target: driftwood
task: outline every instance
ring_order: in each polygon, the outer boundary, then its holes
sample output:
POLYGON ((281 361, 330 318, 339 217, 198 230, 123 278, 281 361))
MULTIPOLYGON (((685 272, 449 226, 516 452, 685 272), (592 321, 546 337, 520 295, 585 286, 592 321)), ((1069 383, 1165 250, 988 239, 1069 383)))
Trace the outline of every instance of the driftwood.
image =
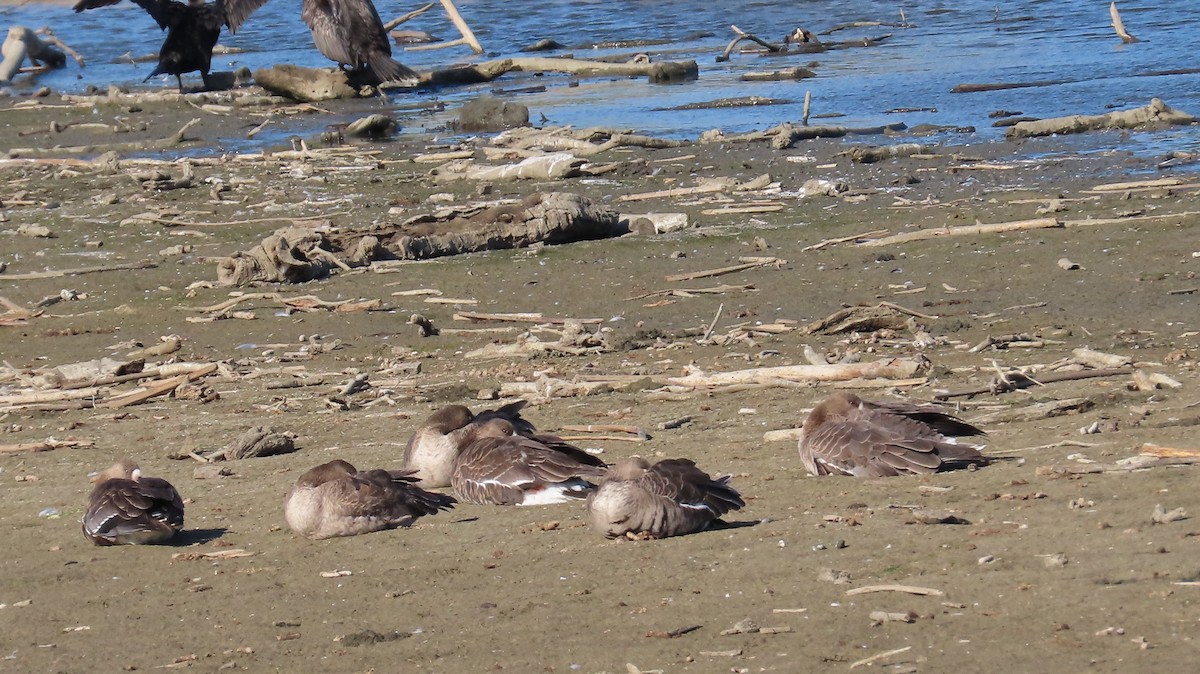
POLYGON ((451 319, 476 322, 489 321, 532 323, 542 325, 564 325, 573 322, 583 325, 601 325, 605 320, 597 318, 587 318, 581 319, 544 316, 540 313, 491 313, 469 312, 456 312, 451 319))
POLYGON ((740 384, 759 384, 779 381, 796 382, 827 382, 866 378, 909 378, 928 367, 928 362, 923 359, 894 358, 862 363, 822 365, 798 365, 758 368, 711 374, 701 373, 667 379, 667 383, 677 386, 693 388, 708 388, 740 384))
POLYGON ((735 34, 735 38, 727 45, 722 54, 716 57, 716 62, 723 62, 728 61, 730 56, 737 44, 745 40, 752 41, 764 47, 770 52, 778 52, 783 51, 786 47, 770 43, 754 35, 745 32, 735 25, 731 25, 730 28, 735 34))
POLYGON ((292 436, 274 431, 270 427, 256 426, 249 429, 220 449, 201 455, 207 461, 229 461, 249 458, 270 456, 294 452, 296 448, 292 436))
POLYGON ((1123 43, 1128 44, 1138 42, 1138 38, 1134 37, 1126 30, 1118 10, 1115 2, 1110 2, 1110 15, 1113 28, 1117 35, 1121 38, 1123 43))
POLYGON ((1095 130, 1120 129, 1160 128, 1173 125, 1195 124, 1197 120, 1194 116, 1171 108, 1160 99, 1155 98, 1146 106, 1130 110, 1116 111, 1099 115, 1078 115, 1018 123, 1006 131, 1006 138, 1018 138, 1077 133, 1095 130))
POLYGON ((60 68, 66 64, 66 54, 48 42, 40 40, 33 30, 23 26, 11 26, 6 38, 0 48, 0 83, 6 83, 19 73, 26 56, 36 68, 43 64, 50 68, 60 68))
POLYGON ((919 313, 894 304, 885 302, 870 306, 856 306, 843 308, 824 318, 816 320, 801 328, 799 333, 803 335, 818 334, 837 334, 847 332, 871 332, 883 329, 905 329, 911 326, 913 317, 925 320, 936 320, 937 316, 919 313))
POLYGON ((1096 378, 1129 375, 1134 371, 1130 368, 1107 368, 1069 372, 1054 372, 1039 374, 1035 377, 1016 371, 1007 371, 985 386, 936 393, 934 398, 938 400, 946 400, 957 397, 970 397, 986 393, 997 395, 1003 393, 1051 383, 1096 378))
MULTIPOLYGON (((1005 423, 1038 421, 1049 418, 1071 414, 1075 414, 1088 410, 1094 406, 1094 402, 1087 398, 1071 398, 1062 400, 1056 400, 983 414, 970 419, 970 423, 985 427, 1005 423)), ((940 400, 948 399, 935 395, 935 399, 940 400)))
POLYGON ((398 225, 386 224, 321 233, 301 228, 286 228, 277 231, 251 250, 237 253, 218 262, 218 281, 225 285, 243 285, 258 281, 295 283, 328 276, 335 268, 346 269, 367 264, 374 260, 417 260, 487 250, 517 248, 539 243, 550 245, 617 236, 627 233, 614 211, 575 194, 554 192, 532 194, 520 202, 486 208, 450 209, 435 215, 417 215, 398 225))
POLYGON ((906 232, 880 238, 863 241, 859 245, 865 247, 879 247, 893 244, 947 237, 960 236, 972 236, 1026 230, 1063 227, 1063 223, 1055 218, 1042 218, 1038 219, 986 224, 967 225, 954 227, 930 228, 910 232, 906 232))
POLYGON ((433 169, 430 173, 435 183, 442 184, 463 180, 482 180, 498 182, 521 180, 561 180, 582 175, 582 167, 586 161, 566 152, 559 152, 550 154, 529 157, 515 164, 497 165, 478 165, 471 159, 455 160, 433 169))
POLYGON ((94 447, 94 441, 69 437, 61 440, 52 438, 42 441, 26 443, 0 444, 0 455, 19 453, 28 453, 49 451, 65 447, 94 447))
POLYGON ((764 258, 742 258, 739 264, 713 269, 666 276, 665 281, 670 282, 676 282, 707 278, 729 274, 765 266, 774 266, 778 268, 785 264, 787 260, 771 257, 764 258))
POLYGON ((798 141, 820 138, 833 138, 851 135, 873 135, 904 131, 907 127, 904 123, 898 122, 874 127, 848 127, 837 125, 799 126, 786 123, 758 132, 727 136, 718 130, 703 133, 698 140, 703 143, 722 142, 744 142, 769 141, 773 149, 779 150, 788 149, 798 141))
POLYGON ((905 157, 930 152, 931 148, 916 143, 906 143, 890 146, 875 146, 869 147, 863 146, 852 148, 848 153, 852 162, 859 163, 874 163, 894 158, 905 157))
MULTIPOLYGON (((406 51, 416 51, 446 48, 461 45, 468 45, 475 54, 481 54, 485 51, 451 0, 440 0, 448 16, 462 37, 456 40, 429 45, 425 45, 407 48, 406 51)), ((403 19, 411 18, 412 12, 403 19)), ((416 13, 423 12, 427 8, 423 8, 416 13)))
POLYGON ((52 278, 115 271, 124 271, 157 267, 159 264, 147 260, 133 263, 101 266, 73 268, 60 270, 14 274, 0 274, 0 281, 11 280, 22 280, 52 278))

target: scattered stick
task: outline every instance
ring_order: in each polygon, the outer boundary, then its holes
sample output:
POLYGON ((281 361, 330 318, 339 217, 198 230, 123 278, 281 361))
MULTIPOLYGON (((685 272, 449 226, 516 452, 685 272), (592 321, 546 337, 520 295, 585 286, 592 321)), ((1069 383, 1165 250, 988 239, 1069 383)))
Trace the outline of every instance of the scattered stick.
POLYGON ((644 636, 655 638, 676 638, 702 628, 704 626, 697 624, 683 627, 668 631, 652 631, 646 632, 644 636))
POLYGON ((676 275, 671 275, 664 278, 668 282, 675 282, 686 281, 723 275, 769 265, 781 265, 787 262, 777 258, 761 258, 763 259, 726 267, 676 275))
POLYGON ((843 243, 865 239, 872 240, 888 235, 888 230, 875 230, 850 236, 831 239, 827 239, 818 243, 810 245, 800 250, 804 251, 819 250, 829 246, 836 245, 843 243))
POLYGON ((383 27, 385 32, 389 32, 398 26, 415 18, 427 12, 435 6, 435 3, 429 3, 417 9, 416 9, 386 23, 383 27))
POLYGON ((701 339, 701 341, 706 341, 710 339, 715 329, 717 323, 720 318, 723 311, 723 303, 720 303, 714 316, 701 339))
POLYGON ((1004 373, 1006 381, 1002 382, 992 381, 988 386, 935 393, 935 400, 945 400, 956 397, 970 397, 984 393, 999 394, 1054 382, 1071 381, 1094 378, 1129 375, 1134 371, 1130 368, 1108 368, 1073 372, 1047 373, 1040 374, 1036 381, 1027 375, 1018 371, 1008 371, 1004 373))
POLYGON ((642 440, 647 440, 650 436, 642 427, 626 425, 600 424, 588 424, 586 425, 565 425, 560 428, 566 431, 593 433, 603 433, 614 432, 625 433, 636 436, 642 440))
POLYGON ((38 442, 10 444, 0 444, 0 454, 6 454, 49 451, 65 447, 94 447, 94 442, 90 440, 71 438, 60 440, 49 438, 46 440, 38 442))
POLYGON ((479 321, 501 321, 559 325, 563 325, 569 322, 577 322, 582 325, 598 325, 604 323, 603 319, 595 318, 578 319, 559 317, 546 317, 539 313, 492 313, 470 312, 458 312, 452 315, 452 320, 479 321))
POLYGON ((756 290, 755 286, 749 284, 743 285, 723 285, 714 287, 690 289, 671 289, 655 291, 641 295, 625 298, 625 301, 632 301, 641 300, 653 297, 664 296, 689 297, 702 294, 722 294, 732 292, 752 291, 756 290))
POLYGON ((850 589, 845 592, 845 596, 852 596, 871 593, 882 592, 895 592, 926 596, 944 596, 944 592, 938 589, 895 584, 885 584, 881 585, 873 585, 850 589))
POLYGON ((124 271, 154 268, 159 265, 155 262, 145 260, 133 263, 104 266, 84 267, 42 272, 31 272, 19 274, 0 274, 0 281, 7 280, 23 280, 53 278, 114 271, 124 271))
POLYGON ((819 382, 842 381, 861 378, 883 378, 896 379, 912 377, 925 366, 923 362, 915 359, 896 358, 860 363, 820 365, 796 365, 749 369, 710 374, 702 373, 666 379, 669 384, 693 388, 706 388, 742 384, 774 384, 778 382, 819 382))
POLYGON ((913 646, 908 646, 887 651, 870 656, 851 663, 849 668, 852 669, 872 664, 879 660, 893 656, 910 650, 913 646))
POLYGON ((1039 219, 951 227, 931 228, 908 232, 862 242, 859 246, 870 247, 878 247, 900 243, 955 236, 969 236, 1048 228, 1060 228, 1064 224, 1056 218, 1041 218, 1039 219))
POLYGON ((1036 475, 1074 475, 1130 472, 1164 466, 1193 465, 1200 463, 1200 456, 1170 457, 1162 457, 1146 454, 1141 454, 1109 464, 1068 465, 1064 466, 1056 465, 1038 467, 1036 471, 1036 475))

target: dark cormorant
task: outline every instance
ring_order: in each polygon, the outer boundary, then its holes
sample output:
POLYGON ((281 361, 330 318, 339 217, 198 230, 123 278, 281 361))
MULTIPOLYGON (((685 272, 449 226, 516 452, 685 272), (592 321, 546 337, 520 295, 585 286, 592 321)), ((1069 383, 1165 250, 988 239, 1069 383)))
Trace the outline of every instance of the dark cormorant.
MULTIPOLYGON (((183 90, 181 74, 196 71, 200 72, 206 90, 211 88, 209 76, 213 48, 218 39, 222 25, 226 25, 233 34, 247 17, 268 0, 217 0, 211 4, 200 0, 190 0, 186 3, 175 0, 132 0, 149 13, 162 29, 169 32, 160 50, 158 66, 146 79, 162 74, 176 75, 181 94, 183 90)), ((73 6, 76 12, 117 4, 120 0, 80 0, 73 6)))
POLYGON ((301 17, 310 29, 316 46, 322 54, 346 68, 353 74, 362 72, 369 65, 379 80, 415 85, 419 77, 418 73, 391 58, 390 41, 372 0, 303 0, 301 17))

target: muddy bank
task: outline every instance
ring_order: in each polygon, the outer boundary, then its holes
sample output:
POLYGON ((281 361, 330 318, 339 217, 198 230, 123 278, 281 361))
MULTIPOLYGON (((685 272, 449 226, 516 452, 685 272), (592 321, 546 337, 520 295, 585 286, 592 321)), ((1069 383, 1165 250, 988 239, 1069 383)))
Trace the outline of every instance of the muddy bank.
MULTIPOLYGON (((68 123, 93 118, 88 109, 55 108, 66 127, 54 136, 23 136, 36 148, 168 138, 198 115, 179 146, 192 160, 142 162, 129 150, 102 162, 86 151, 35 154, 0 162, 3 185, 3 240, 0 295, 11 302, 0 330, 0 396, 18 395, 32 372, 107 356, 118 360, 176 334, 179 348, 145 355, 147 368, 183 363, 218 365, 198 380, 218 395, 161 395, 129 406, 41 410, 9 401, 0 415, 0 445, 76 440, 77 445, 0 455, 0 523, 11 535, 0 591, 8 661, 21 670, 280 669, 463 671, 689 671, 837 669, 891 651, 872 665, 898 671, 951 671, 969 663, 986 668, 1186 671, 1191 661, 1197 543, 1192 519, 1153 524, 1155 506, 1200 512, 1193 467, 1074 474, 1137 454, 1144 443, 1194 449, 1197 393, 1196 186, 1191 174, 1116 150, 1082 153, 1054 138, 953 148, 940 146, 870 164, 854 163, 847 150, 879 139, 802 141, 780 151, 763 142, 690 143, 669 148, 614 147, 587 159, 594 171, 558 180, 436 182, 430 170, 466 150, 478 164, 513 161, 486 148, 413 139, 320 147, 315 133, 266 153, 225 152, 213 139, 263 122, 253 108, 204 111, 169 101, 142 107, 137 128, 112 132, 68 123), (710 473, 729 473, 749 502, 730 528, 656 542, 609 542, 587 527, 578 507, 456 508, 408 529, 313 543, 290 533, 282 520, 282 496, 304 469, 339 456, 363 467, 398 467, 407 433, 442 403, 495 404, 476 399, 518 390, 533 401, 527 417, 549 432, 574 424, 626 423, 649 431, 646 442, 580 439, 608 459, 634 454, 693 458, 710 473), (932 399, 942 392, 989 385, 999 370, 1025 366, 1034 378, 1081 347, 1125 357, 1129 373, 953 399, 967 419, 987 419, 990 451, 1017 459, 979 470, 915 479, 806 478, 793 441, 768 441, 766 433, 794 428, 831 386, 770 380, 748 386, 689 389, 671 381, 687 376, 842 359, 926 358, 930 365, 910 381, 855 381, 863 397, 932 399), (336 229, 391 225, 450 206, 520 200, 539 190, 573 192, 626 215, 681 212, 690 226, 679 231, 342 269, 317 282, 218 287, 217 260, 252 247, 285 224, 336 229), (176 485, 187 501, 187 535, 176 547, 94 548, 78 531, 90 473, 125 452, 176 485), (297 453, 222 463, 231 474, 214 476, 187 454, 215 451, 256 424, 296 434, 297 453), (891 327, 805 334, 802 328, 845 307, 883 302, 909 310, 891 327), (1048 218, 1057 226, 866 246, 859 242, 903 233, 1048 218), (561 318, 577 319, 595 342, 505 352, 514 344, 565 344, 561 318), (1031 405, 1085 399, 1057 416, 1020 420, 1031 405), (952 511, 967 524, 921 524, 915 506, 952 511), (922 587, 933 594, 846 592, 883 583, 922 587), (457 320, 455 316, 540 313, 543 320, 457 320), (1134 369, 1175 381, 1137 390, 1134 369), (423 338, 411 315, 422 314, 441 334, 423 338), (747 618, 765 629, 720 634, 747 618), (813 179, 845 189, 803 189, 813 179), (366 388, 342 392, 365 372, 366 388), (906 615, 882 623, 873 611, 906 615)), ((44 128, 45 110, 4 118, 14 130, 44 128)), ((105 385, 90 399, 104 401, 135 388, 129 382, 105 385)), ((1089 142, 1120 148, 1118 134, 1104 132, 1089 142)))

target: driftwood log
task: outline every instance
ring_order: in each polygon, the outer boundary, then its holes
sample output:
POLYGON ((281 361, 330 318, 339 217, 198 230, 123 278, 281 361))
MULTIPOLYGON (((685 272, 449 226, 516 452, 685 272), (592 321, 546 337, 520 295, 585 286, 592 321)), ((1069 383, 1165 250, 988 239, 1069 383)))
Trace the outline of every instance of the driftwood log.
POLYGON ((708 388, 741 384, 761 384, 776 381, 807 382, 828 382, 867 378, 905 379, 929 368, 928 360, 920 358, 894 358, 877 361, 849 364, 811 365, 797 365, 757 368, 718 373, 701 373, 667 379, 667 384, 693 388, 708 388))
POLYGON ((1098 115, 1078 115, 1033 121, 1021 122, 1009 128, 1006 132, 1007 139, 1061 134, 1078 133, 1095 130, 1120 129, 1159 128, 1174 125, 1194 124, 1198 121, 1193 115, 1171 108, 1160 99, 1155 98, 1146 106, 1129 110, 1119 111, 1098 115))
POLYGON ((518 203, 468 209, 451 209, 435 214, 415 216, 399 224, 387 224, 322 233, 308 229, 292 227, 278 230, 252 249, 221 259, 218 263, 218 281, 225 285, 244 285, 254 282, 302 282, 326 276, 336 268, 347 269, 368 264, 374 260, 417 260, 486 250, 519 248, 539 243, 550 245, 618 236, 629 232, 615 211, 572 193, 534 193, 518 203))
POLYGON ((0 83, 6 83, 19 73, 26 57, 36 66, 43 64, 52 68, 60 68, 66 64, 66 55, 59 49, 39 38, 32 29, 22 26, 11 26, 6 38, 0 48, 0 83))

